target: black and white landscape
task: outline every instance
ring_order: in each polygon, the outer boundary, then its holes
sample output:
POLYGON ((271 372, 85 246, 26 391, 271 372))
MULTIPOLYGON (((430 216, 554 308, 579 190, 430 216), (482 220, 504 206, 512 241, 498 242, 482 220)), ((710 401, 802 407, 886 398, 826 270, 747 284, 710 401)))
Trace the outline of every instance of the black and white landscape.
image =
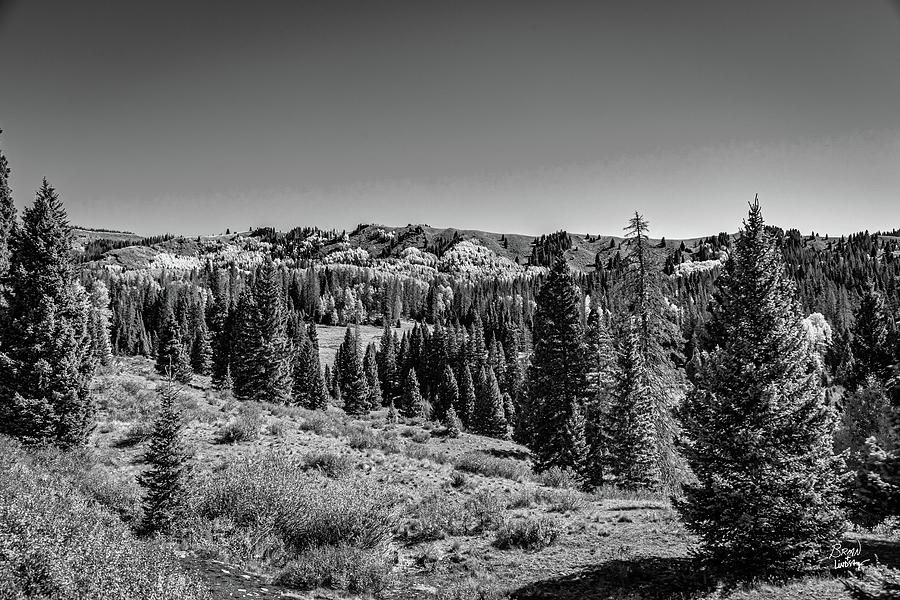
POLYGON ((817 1, 676 3, 311 1, 293 2, 0 2, 0 508, 0 600, 176 600, 254 598, 782 600, 875 600, 900 597, 900 17, 898 3, 817 1))

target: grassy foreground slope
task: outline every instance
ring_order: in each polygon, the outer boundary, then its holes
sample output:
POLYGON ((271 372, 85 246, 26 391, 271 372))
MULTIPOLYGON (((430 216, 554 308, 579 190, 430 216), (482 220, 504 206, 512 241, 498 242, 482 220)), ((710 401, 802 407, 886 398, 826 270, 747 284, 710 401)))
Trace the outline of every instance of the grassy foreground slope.
POLYGON ((86 451, 65 455, 47 451, 25 451, 7 439, 0 444, 0 598, 304 598, 357 597, 461 599, 519 598, 746 599, 816 598, 841 600, 890 597, 881 579, 896 577, 900 559, 895 530, 855 533, 847 539, 871 565, 858 574, 808 578, 779 585, 761 583, 726 592, 697 570, 691 560, 691 540, 666 498, 604 490, 589 494, 573 489, 562 473, 532 474, 526 450, 514 443, 465 434, 455 440, 444 436, 442 428, 426 422, 389 423, 384 410, 356 420, 334 407, 322 413, 263 403, 240 403, 212 389, 202 376, 182 389, 180 401, 191 458, 190 503, 176 530, 165 539, 139 540, 129 531, 141 516, 140 490, 137 486, 160 381, 147 359, 118 359, 94 380, 100 408, 98 426, 86 451))
MULTIPOLYGON (((667 499, 605 490, 591 494, 573 490, 563 475, 533 476, 525 449, 513 443, 465 434, 455 440, 442 435, 442 428, 426 422, 389 423, 383 410, 363 419, 351 419, 338 409, 319 412, 268 404, 241 404, 210 388, 206 378, 199 377, 181 392, 192 456, 194 498, 183 528, 171 538, 183 562, 200 570, 215 597, 312 597, 323 592, 394 598, 713 598, 724 597, 691 563, 691 536, 685 532, 667 499)), ((98 377, 95 387, 102 402, 100 425, 92 441, 94 461, 126 491, 108 504, 128 520, 137 491, 130 482, 143 467, 141 460, 159 381, 147 359, 126 359, 98 377)), ((883 567, 855 576, 811 578, 779 586, 760 584, 728 593, 731 598, 875 598, 850 591, 853 585, 877 589, 883 567)), ((852 536, 847 543, 861 542, 863 559, 895 567, 900 566, 900 553, 888 530, 852 536)))

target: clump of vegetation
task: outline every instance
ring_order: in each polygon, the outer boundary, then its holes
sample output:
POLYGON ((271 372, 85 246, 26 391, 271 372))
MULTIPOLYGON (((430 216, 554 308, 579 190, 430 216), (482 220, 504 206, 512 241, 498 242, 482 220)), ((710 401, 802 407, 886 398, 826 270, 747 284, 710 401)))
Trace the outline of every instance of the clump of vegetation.
MULTIPOLYGON (((347 547, 362 551, 385 552, 398 522, 396 495, 388 491, 376 488, 365 479, 354 477, 331 479, 313 471, 304 470, 304 463, 286 453, 272 452, 244 459, 233 460, 218 471, 198 480, 188 528, 184 534, 196 547, 205 548, 233 561, 255 561, 263 558, 296 566, 285 571, 284 581, 310 582, 303 574, 310 571, 302 565, 319 564, 322 555, 337 556, 342 551, 326 549, 347 547)), ((335 579, 324 578, 320 584, 341 587, 343 580, 335 574, 335 579)))
POLYGON ((80 492, 61 474, 49 471, 11 440, 0 436, 0 545, 4 550, 0 556, 0 596, 16 598, 34 597, 102 599, 111 598, 143 598, 151 600, 203 600, 211 598, 203 585, 181 570, 174 555, 153 543, 137 540, 120 520, 80 492))
POLYGON ((293 558, 276 578, 276 583, 295 589, 306 590, 325 588, 344 591, 356 594, 377 594, 387 588, 391 580, 391 565, 383 551, 360 549, 345 545, 337 546, 319 546, 303 552, 293 558))
POLYGON ((500 549, 519 548, 532 551, 540 550, 549 546, 555 542, 561 533, 561 529, 555 520, 545 517, 507 521, 499 528, 493 545, 500 549))
POLYGON ((221 444, 230 444, 255 440, 259 437, 262 421, 259 409, 248 408, 250 405, 241 405, 238 415, 232 419, 217 432, 215 439, 216 443, 221 444))
POLYGON ((534 479, 538 483, 547 487, 560 488, 576 488, 579 484, 577 473, 570 469, 563 469, 557 466, 553 466, 548 469, 536 475, 534 479))
POLYGON ((495 529, 502 523, 503 506, 497 495, 487 491, 481 491, 473 496, 462 500, 453 499, 437 492, 425 497, 410 508, 410 518, 403 536, 417 542, 439 540, 449 535, 472 535, 495 529))
POLYGON ((461 471, 480 474, 490 477, 499 477, 516 481, 522 481, 530 475, 530 469, 523 462, 510 459, 504 459, 491 456, 482 452, 473 451, 462 454, 453 461, 454 467, 461 471))
POLYGON ((306 454, 303 466, 307 469, 315 469, 327 476, 336 479, 348 476, 354 471, 354 463, 350 457, 328 452, 317 452, 313 451, 306 454))

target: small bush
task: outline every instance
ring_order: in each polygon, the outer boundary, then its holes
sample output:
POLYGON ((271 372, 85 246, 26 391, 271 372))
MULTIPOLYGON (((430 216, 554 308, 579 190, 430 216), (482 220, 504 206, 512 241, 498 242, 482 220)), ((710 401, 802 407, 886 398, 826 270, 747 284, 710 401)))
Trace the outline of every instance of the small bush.
POLYGON ((471 451, 463 454, 453 460, 454 467, 461 471, 475 473, 491 477, 499 477, 521 482, 531 473, 527 465, 519 461, 494 457, 477 451, 471 451))
POLYGON ((420 444, 425 443, 431 438, 430 434, 426 430, 421 432, 417 432, 412 435, 411 438, 412 441, 420 444))
POLYGON ((327 476, 336 479, 348 476, 354 471, 354 462, 349 457, 327 452, 311 452, 306 454, 304 464, 305 469, 315 469, 327 476))
POLYGON ((430 460, 439 464, 445 464, 451 460, 448 455, 443 452, 437 452, 430 449, 426 446, 418 445, 408 445, 403 450, 404 454, 411 458, 418 459, 430 460))
POLYGON ((258 415, 244 414, 236 417, 232 419, 218 431, 215 437, 215 442, 219 444, 230 444, 256 440, 259 436, 259 431, 261 424, 261 420, 258 415))
POLYGON ((499 549, 520 548, 527 550, 540 550, 554 543, 561 532, 559 525, 553 520, 546 517, 510 521, 505 523, 499 528, 493 545, 499 549))
POLYGON ((287 566, 276 578, 276 583, 288 587, 301 590, 309 590, 320 588, 344 591, 356 594, 377 594, 386 589, 391 580, 391 566, 382 551, 363 550, 343 545, 339 546, 318 546, 305 551, 289 562, 287 566))
POLYGON ((284 435, 285 431, 285 426, 282 420, 276 420, 271 422, 266 428, 268 434, 276 437, 280 437, 284 435))
POLYGON ((579 480, 576 474, 571 469, 562 469, 556 466, 553 466, 545 471, 536 475, 534 479, 538 483, 547 487, 573 489, 579 487, 579 480))
POLYGON ((143 420, 132 423, 122 436, 111 444, 115 448, 129 448, 137 445, 148 439, 152 430, 152 422, 143 420))
POLYGON ((299 426, 301 430, 310 431, 320 436, 327 437, 336 437, 347 432, 346 426, 335 417, 323 411, 309 411, 299 426))
POLYGON ((410 519, 404 537, 417 542, 438 540, 450 535, 471 535, 498 528, 502 522, 503 507, 497 496, 491 492, 483 491, 471 497, 460 501, 437 492, 425 497, 410 508, 410 519))
POLYGON ((469 483, 468 477, 464 473, 457 471, 452 471, 450 478, 450 486, 456 489, 460 489, 466 487, 469 483))
POLYGON ((549 506, 549 511, 562 513, 580 510, 584 505, 584 500, 581 493, 572 489, 559 489, 545 495, 546 501, 549 506))

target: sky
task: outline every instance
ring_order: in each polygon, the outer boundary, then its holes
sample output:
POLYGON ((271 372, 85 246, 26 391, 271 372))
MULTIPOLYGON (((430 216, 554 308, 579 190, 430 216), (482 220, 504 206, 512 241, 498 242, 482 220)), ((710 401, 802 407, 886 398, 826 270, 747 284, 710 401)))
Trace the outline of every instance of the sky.
POLYGON ((888 0, 531 1, 323 0, 101 2, 96 0, 0 0, 0 145, 12 168, 11 183, 19 208, 31 201, 43 175, 56 187, 73 223, 141 233, 210 234, 254 226, 352 228, 359 223, 428 225, 535 234, 564 229, 576 233, 618 234, 635 209, 650 220, 652 235, 679 238, 737 230, 755 193, 770 223, 829 235, 900 227, 900 2, 888 0))

